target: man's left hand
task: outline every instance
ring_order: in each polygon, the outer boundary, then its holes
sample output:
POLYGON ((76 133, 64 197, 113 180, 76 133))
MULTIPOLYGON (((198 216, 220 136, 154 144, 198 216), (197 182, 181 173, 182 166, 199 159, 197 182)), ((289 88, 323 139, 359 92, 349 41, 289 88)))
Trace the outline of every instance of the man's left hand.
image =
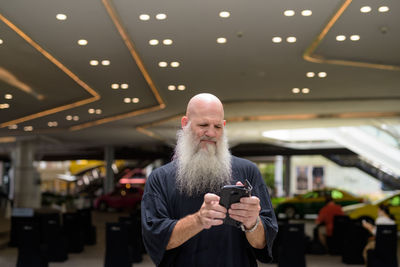
MULTIPOLYGON (((254 196, 250 196, 252 197, 245 197, 241 198, 239 203, 236 203, 232 204, 228 212, 230 217, 242 223, 246 229, 250 229, 256 224, 257 218, 261 209, 260 205, 260 201, 258 197, 254 196)), ((242 183, 238 182, 237 185, 242 185, 242 183)))

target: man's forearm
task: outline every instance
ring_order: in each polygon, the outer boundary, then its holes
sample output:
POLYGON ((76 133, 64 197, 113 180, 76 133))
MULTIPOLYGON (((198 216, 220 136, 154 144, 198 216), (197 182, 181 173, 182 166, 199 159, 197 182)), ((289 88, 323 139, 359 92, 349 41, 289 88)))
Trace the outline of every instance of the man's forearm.
POLYGON ((251 246, 257 249, 261 249, 265 247, 266 246, 266 242, 265 233, 264 227, 262 222, 260 222, 257 227, 253 232, 248 232, 246 233, 246 237, 251 246))
POLYGON ((168 250, 175 248, 181 245, 195 235, 202 231, 203 227, 199 220, 198 215, 196 212, 195 214, 189 215, 179 220, 176 224, 173 230, 169 241, 166 248, 168 250))

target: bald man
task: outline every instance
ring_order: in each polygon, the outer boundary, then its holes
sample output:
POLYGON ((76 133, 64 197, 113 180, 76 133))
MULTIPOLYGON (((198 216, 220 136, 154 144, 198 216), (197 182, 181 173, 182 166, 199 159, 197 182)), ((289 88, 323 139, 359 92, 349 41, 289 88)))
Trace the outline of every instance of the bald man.
POLYGON ((230 154, 225 129, 224 111, 222 103, 216 96, 203 93, 195 96, 189 101, 186 112, 181 121, 182 130, 178 131, 176 148, 173 161, 153 171, 147 181, 142 202, 142 226, 144 243, 149 254, 157 266, 257 266, 257 259, 263 262, 270 262, 272 244, 277 232, 277 224, 265 183, 256 165, 246 160, 235 157, 230 154), (232 204, 229 210, 219 204, 221 188, 229 184, 243 185, 246 179, 254 186, 250 197, 241 198, 240 203, 232 204), (243 225, 239 228, 224 223, 227 212, 231 218, 243 225))

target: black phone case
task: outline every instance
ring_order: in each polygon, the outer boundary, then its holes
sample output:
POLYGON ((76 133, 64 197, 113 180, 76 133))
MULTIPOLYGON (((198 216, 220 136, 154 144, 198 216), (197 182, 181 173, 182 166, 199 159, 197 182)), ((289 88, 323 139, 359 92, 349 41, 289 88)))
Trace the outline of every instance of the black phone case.
MULTIPOLYGON (((240 198, 245 197, 249 197, 251 189, 245 186, 229 185, 227 185, 223 187, 221 191, 220 200, 219 204, 223 206, 228 209, 230 208, 231 204, 235 203, 240 202, 240 198)), ((241 224, 241 223, 229 217, 228 211, 224 220, 224 224, 226 224, 234 226, 240 228, 241 224)))

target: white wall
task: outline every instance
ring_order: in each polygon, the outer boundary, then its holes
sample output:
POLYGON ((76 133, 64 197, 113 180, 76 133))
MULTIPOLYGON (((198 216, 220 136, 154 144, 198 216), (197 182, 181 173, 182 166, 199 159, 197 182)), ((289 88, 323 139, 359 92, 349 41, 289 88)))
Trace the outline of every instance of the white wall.
MULTIPOLYGON (((296 174, 296 166, 322 166, 325 168, 324 173, 324 178, 325 186, 340 188, 358 195, 375 194, 381 193, 381 182, 357 168, 351 167, 342 167, 322 156, 293 156, 291 159, 291 168, 290 187, 291 195, 302 192, 297 191, 296 174)), ((311 191, 312 188, 312 176, 310 173, 308 186, 311 191)))

